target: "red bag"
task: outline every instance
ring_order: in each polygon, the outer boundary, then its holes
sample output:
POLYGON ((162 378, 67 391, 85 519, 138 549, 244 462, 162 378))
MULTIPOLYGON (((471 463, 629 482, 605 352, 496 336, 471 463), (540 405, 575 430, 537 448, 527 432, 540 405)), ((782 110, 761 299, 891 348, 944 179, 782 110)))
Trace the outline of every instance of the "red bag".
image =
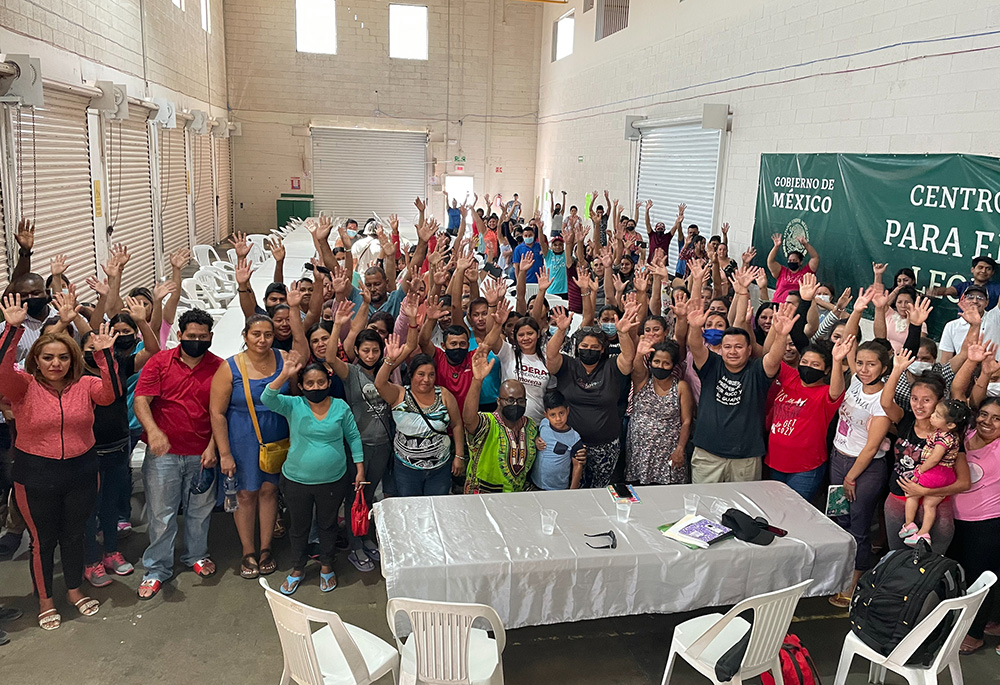
MULTIPOLYGON (((821 685, 821 681, 812 659, 807 649, 803 647, 798 637, 789 633, 785 638, 780 653, 782 675, 785 685, 821 685)), ((770 672, 765 672, 760 675, 763 685, 774 685, 775 681, 770 672)))
POLYGON ((369 513, 370 509, 365 499, 363 489, 357 491, 356 498, 351 511, 351 522, 352 530, 355 536, 360 537, 366 535, 369 529, 369 513))

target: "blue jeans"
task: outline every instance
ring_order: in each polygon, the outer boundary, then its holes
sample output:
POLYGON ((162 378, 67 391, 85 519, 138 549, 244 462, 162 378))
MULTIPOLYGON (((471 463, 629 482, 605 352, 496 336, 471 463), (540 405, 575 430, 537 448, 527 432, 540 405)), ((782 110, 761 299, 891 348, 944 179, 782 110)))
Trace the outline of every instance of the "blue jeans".
POLYGON ((118 551, 117 529, 119 508, 119 498, 121 491, 131 486, 129 459, 129 442, 126 438, 116 445, 95 446, 99 462, 99 487, 93 513, 88 519, 85 529, 86 562, 89 566, 102 560, 102 549, 97 540, 98 529, 102 532, 104 543, 103 548, 104 554, 111 554, 118 551))
POLYGON ((771 469, 770 479, 786 484, 808 502, 811 502, 826 475, 828 467, 826 463, 812 470, 795 473, 787 473, 771 469))
POLYGON ((154 457, 147 448, 142 470, 149 522, 148 530, 150 545, 143 554, 142 563, 146 570, 145 578, 165 581, 172 577, 174 562, 174 545, 177 532, 177 515, 180 504, 184 504, 184 552, 181 558, 183 564, 190 566, 208 555, 207 545, 210 516, 214 507, 216 495, 215 487, 199 495, 191 494, 190 487, 192 480, 200 474, 201 455, 177 455, 168 453, 159 457, 154 457))
POLYGON ((415 469, 398 461, 394 464, 397 493, 401 497, 444 495, 449 494, 451 487, 451 459, 435 469, 415 469))

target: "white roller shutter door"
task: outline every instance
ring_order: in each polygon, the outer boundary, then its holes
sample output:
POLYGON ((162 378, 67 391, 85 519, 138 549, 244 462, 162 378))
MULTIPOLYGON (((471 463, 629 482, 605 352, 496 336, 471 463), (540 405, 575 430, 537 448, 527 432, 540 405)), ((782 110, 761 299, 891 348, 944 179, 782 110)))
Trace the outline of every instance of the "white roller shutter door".
POLYGON ((216 147, 216 163, 217 197, 219 232, 220 240, 227 238, 232 232, 232 180, 230 156, 230 137, 218 137, 214 139, 216 147))
MULTIPOLYGON (((7 287, 9 280, 9 270, 6 239, 0 241, 0 292, 7 287)), ((3 235, 2 229, 6 226, 5 221, 6 220, 3 201, 3 191, 0 187, 0 235, 3 235)))
POLYGON ((180 248, 189 248, 187 186, 184 137, 184 131, 180 128, 171 129, 161 128, 159 132, 159 158, 163 253, 166 257, 180 248))
POLYGON ((314 209, 335 216, 356 219, 361 225, 376 212, 386 221, 392 212, 408 219, 416 216, 413 199, 426 196, 427 156, 427 134, 422 132, 371 131, 352 129, 313 128, 311 132, 313 144, 313 193, 315 197, 314 209))
POLYGON ((108 120, 105 125, 104 156, 107 173, 108 206, 106 212, 109 224, 113 228, 110 243, 123 243, 128 246, 131 258, 124 272, 122 285, 125 292, 136 286, 150 287, 155 279, 155 258, 149 136, 146 108, 129 105, 129 119, 121 121, 108 120))
POLYGON ((215 196, 213 185, 212 140, 211 135, 203 135, 191 134, 192 172, 193 176, 191 186, 194 197, 195 213, 195 234, 198 245, 215 245, 215 218, 214 214, 215 196))
MULTIPOLYGON (((673 223, 678 204, 686 203, 684 231, 689 224, 697 224, 702 234, 708 236, 712 230, 715 208, 720 159, 721 131, 717 129, 702 129, 700 122, 641 128, 641 137, 637 199, 642 202, 652 198, 654 204, 651 214, 651 222, 663 221, 669 230, 673 223)), ((680 241, 671 240, 669 260, 671 267, 676 265, 680 241)), ((640 231, 645 232, 644 223, 640 222, 640 231)))
POLYGON ((64 253, 69 264, 67 278, 82 288, 85 278, 96 274, 95 244, 87 112, 89 98, 46 87, 44 91, 45 107, 12 111, 17 174, 21 177, 20 188, 21 216, 36 221, 36 238, 32 264, 33 271, 48 276, 51 257, 64 253))

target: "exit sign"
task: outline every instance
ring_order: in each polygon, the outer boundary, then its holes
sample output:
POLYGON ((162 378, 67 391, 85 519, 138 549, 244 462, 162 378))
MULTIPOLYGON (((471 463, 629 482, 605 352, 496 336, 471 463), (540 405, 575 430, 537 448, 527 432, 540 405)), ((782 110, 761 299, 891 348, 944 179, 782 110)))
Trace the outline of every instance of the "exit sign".
POLYGON ((456 163, 462 163, 466 162, 466 156, 464 155, 454 155, 454 157, 453 161, 456 163))

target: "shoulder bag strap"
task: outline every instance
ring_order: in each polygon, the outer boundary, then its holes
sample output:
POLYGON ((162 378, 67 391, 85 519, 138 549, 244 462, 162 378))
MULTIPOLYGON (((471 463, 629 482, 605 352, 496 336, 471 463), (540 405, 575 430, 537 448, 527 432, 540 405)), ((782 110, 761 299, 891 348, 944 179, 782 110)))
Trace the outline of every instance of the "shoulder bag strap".
POLYGON ((251 393, 244 353, 240 353, 236 355, 236 363, 241 374, 245 397, 258 442, 262 445, 264 444, 255 410, 251 393))
POLYGON ((417 411, 429 429, 433 432, 440 435, 448 435, 447 431, 441 431, 435 428, 412 394, 409 388, 405 390, 407 399, 417 410, 417 411))

